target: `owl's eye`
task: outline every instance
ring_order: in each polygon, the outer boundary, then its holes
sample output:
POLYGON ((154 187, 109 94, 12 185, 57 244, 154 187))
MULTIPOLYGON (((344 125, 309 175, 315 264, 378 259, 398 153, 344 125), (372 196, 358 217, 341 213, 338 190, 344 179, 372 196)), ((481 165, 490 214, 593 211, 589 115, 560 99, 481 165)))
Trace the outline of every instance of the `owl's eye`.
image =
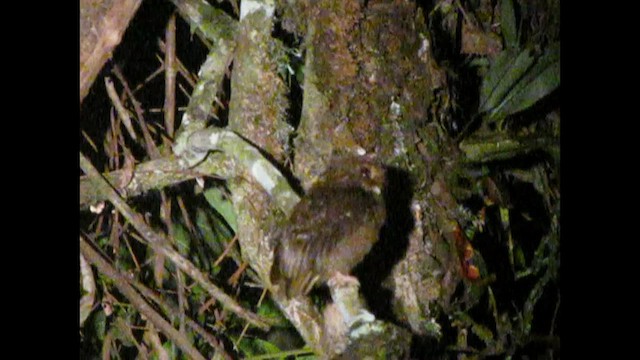
POLYGON ((365 178, 370 178, 371 176, 371 170, 370 168, 365 166, 360 169, 361 175, 365 178))

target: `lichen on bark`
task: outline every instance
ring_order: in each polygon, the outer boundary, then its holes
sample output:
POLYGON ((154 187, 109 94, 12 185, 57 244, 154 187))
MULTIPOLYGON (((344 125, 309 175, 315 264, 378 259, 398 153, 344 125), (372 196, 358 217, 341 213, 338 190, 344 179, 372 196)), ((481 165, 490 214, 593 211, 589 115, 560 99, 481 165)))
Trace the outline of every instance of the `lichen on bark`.
MULTIPOLYGON (((229 129, 236 132, 259 148, 269 153, 275 160, 283 162, 286 156, 285 147, 292 127, 285 122, 288 105, 286 97, 287 88, 278 73, 278 65, 273 56, 273 47, 281 46, 271 36, 273 25, 273 17, 264 10, 256 10, 248 13, 239 23, 238 43, 234 60, 234 70, 231 77, 231 97, 229 107, 229 129)), ((240 176, 229 184, 235 194, 232 198, 240 225, 238 234, 244 258, 253 266, 265 283, 268 283, 268 272, 270 268, 272 251, 266 237, 272 211, 272 203, 267 193, 259 186, 249 184, 255 179, 248 173, 240 176)))

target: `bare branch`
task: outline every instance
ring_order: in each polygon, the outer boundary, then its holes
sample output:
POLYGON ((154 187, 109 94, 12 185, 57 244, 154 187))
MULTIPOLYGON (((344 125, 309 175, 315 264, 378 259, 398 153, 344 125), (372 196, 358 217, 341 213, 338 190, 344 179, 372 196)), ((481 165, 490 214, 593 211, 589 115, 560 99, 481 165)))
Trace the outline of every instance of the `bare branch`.
POLYGON ((164 114, 165 128, 169 136, 173 137, 174 133, 175 113, 175 100, 176 78, 176 55, 175 51, 176 43, 176 18, 174 13, 170 19, 166 29, 165 36, 166 45, 165 56, 165 91, 164 114))

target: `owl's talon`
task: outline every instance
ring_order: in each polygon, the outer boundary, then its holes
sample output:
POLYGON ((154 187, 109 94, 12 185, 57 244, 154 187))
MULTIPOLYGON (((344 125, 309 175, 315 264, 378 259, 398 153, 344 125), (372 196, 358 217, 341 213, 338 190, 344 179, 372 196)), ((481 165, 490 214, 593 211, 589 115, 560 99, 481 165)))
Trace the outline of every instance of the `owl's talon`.
POLYGON ((354 329, 368 323, 374 322, 376 319, 374 315, 368 311, 364 309, 360 309, 359 313, 355 316, 350 319, 348 325, 350 329, 354 329))

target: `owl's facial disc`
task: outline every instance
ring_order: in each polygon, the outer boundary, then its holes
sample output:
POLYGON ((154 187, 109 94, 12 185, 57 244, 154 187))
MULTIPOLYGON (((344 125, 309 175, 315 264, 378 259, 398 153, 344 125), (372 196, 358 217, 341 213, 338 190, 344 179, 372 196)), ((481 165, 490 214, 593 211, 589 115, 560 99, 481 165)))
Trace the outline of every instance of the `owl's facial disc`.
POLYGON ((384 170, 380 167, 374 164, 362 164, 360 170, 360 174, 362 178, 362 183, 366 186, 368 190, 378 195, 382 194, 381 193, 381 188, 384 183, 384 170))

